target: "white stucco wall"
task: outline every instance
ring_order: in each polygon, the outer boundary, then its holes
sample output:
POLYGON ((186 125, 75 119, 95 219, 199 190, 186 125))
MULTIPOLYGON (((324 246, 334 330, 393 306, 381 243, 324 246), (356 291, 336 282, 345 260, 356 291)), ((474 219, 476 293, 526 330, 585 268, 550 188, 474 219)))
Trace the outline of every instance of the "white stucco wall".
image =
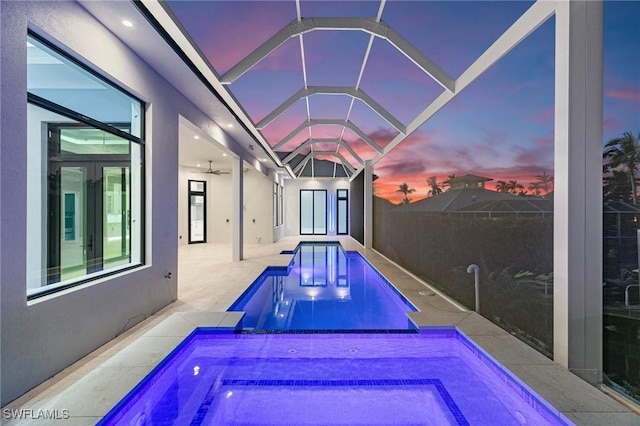
POLYGON ((245 167, 244 180, 244 189, 243 193, 244 199, 243 205, 244 213, 244 242, 248 244, 259 243, 273 243, 273 202, 272 198, 273 184, 273 179, 266 176, 252 168, 245 167))

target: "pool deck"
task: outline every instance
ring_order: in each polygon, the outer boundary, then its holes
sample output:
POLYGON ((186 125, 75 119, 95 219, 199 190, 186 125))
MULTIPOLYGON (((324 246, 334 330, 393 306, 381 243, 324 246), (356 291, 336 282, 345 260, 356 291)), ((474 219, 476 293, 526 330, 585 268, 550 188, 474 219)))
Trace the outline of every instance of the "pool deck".
POLYGON ((287 266, 292 255, 280 255, 281 250, 292 250, 300 240, 339 240, 347 250, 358 250, 401 292, 421 311, 409 314, 418 326, 455 326, 577 425, 640 425, 640 416, 552 361, 478 314, 456 306, 432 291, 421 282, 373 250, 365 250, 351 238, 283 238, 276 243, 245 246, 245 261, 232 263, 230 245, 204 244, 179 247, 178 300, 91 353, 2 409, 68 410, 70 418, 56 420, 2 421, 2 425, 94 425, 197 326, 235 327, 242 313, 224 311, 262 272, 267 265, 287 266))

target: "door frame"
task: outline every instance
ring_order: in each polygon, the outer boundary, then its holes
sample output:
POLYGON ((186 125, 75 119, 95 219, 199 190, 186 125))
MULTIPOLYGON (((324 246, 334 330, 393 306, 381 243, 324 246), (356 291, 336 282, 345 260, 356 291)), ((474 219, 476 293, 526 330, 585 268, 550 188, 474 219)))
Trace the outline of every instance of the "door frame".
POLYGON ((201 180, 192 179, 188 179, 188 189, 187 193, 188 203, 188 244, 193 244, 206 243, 207 241, 207 181, 201 180), (204 199, 203 206, 204 211, 203 216, 203 241, 192 241, 191 226, 191 199, 192 195, 202 195, 204 199), (191 182, 200 182, 204 184, 204 191, 191 191, 191 182))
POLYGON ((348 235, 349 233, 349 189, 337 189, 336 194, 336 235, 348 235), (345 201, 346 228, 344 232, 340 232, 340 203, 341 199, 345 201), (346 196, 342 197, 339 195, 341 191, 346 191, 346 196))
POLYGON ((299 235, 327 235, 328 229, 327 193, 327 189, 300 189, 299 196, 299 235), (324 223, 325 227, 324 226, 325 232, 323 233, 315 233, 315 214, 312 214, 312 233, 302 233, 302 192, 312 192, 312 212, 315 213, 315 192, 323 192, 325 201, 324 223))
MULTIPOLYGON (((91 245, 90 251, 85 257, 86 275, 103 270, 104 262, 103 244, 104 230, 104 212, 103 199, 104 195, 103 168, 108 167, 131 168, 131 154, 100 154, 102 155, 65 153, 61 152, 60 134, 63 129, 78 128, 94 129, 93 127, 78 123, 47 123, 47 148, 48 152, 47 165, 47 199, 49 214, 47 220, 47 284, 61 283, 61 240, 63 230, 61 226, 62 214, 62 200, 65 196, 62 192, 61 171, 63 167, 83 167, 86 171, 85 181, 87 186, 85 204, 80 208, 86 208, 86 215, 83 225, 86 231, 84 246, 91 245)), ((128 190, 129 204, 131 204, 131 191, 128 190)), ((130 217, 127 211, 126 217, 130 217)))

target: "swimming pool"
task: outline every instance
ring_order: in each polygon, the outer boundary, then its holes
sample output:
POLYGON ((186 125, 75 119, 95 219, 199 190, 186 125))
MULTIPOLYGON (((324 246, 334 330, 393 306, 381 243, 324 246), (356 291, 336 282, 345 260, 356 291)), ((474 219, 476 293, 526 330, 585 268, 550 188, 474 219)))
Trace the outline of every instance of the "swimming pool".
POLYGON ((323 334, 243 334, 198 329, 191 335, 101 420, 100 425, 297 425, 517 425, 568 425, 573 424, 454 328, 438 328, 413 333, 323 334))
POLYGON ((243 329, 260 330, 356 330, 370 329, 390 330, 415 329, 413 322, 408 318, 407 312, 418 310, 405 298, 374 268, 358 252, 346 252, 338 242, 308 243, 302 242, 292 253, 294 257, 287 268, 269 267, 228 310, 245 312, 242 323, 243 329))

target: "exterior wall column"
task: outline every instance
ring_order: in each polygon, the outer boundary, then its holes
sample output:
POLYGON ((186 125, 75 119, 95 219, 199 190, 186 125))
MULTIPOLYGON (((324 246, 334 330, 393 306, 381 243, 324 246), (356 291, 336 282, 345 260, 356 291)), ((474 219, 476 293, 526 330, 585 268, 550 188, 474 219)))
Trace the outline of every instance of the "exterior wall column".
POLYGON ((371 160, 365 160, 363 174, 364 172, 364 246, 367 250, 373 248, 373 170, 373 165, 371 160))
POLYGON ((242 157, 232 158, 232 246, 232 261, 241 261, 243 258, 243 207, 244 202, 243 191, 243 161, 242 157))
POLYGON ((602 179, 603 75, 603 2, 588 0, 557 1, 556 20, 555 97, 554 244, 554 360, 593 385, 602 383, 602 179))

